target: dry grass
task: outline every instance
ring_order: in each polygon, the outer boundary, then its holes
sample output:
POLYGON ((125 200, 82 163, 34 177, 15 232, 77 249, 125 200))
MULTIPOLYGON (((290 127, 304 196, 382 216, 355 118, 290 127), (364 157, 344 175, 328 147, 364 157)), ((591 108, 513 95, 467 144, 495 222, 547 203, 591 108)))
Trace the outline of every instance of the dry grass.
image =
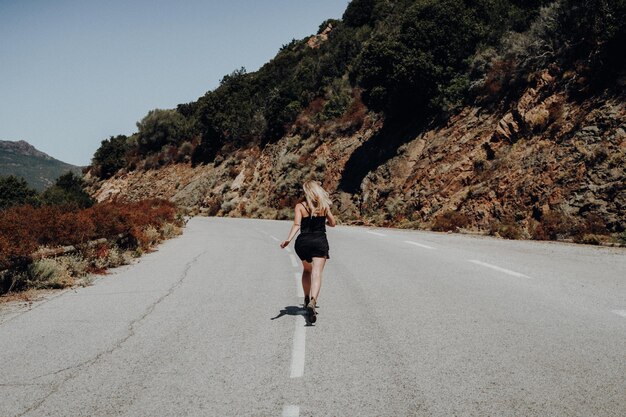
POLYGON ((29 266, 27 274, 27 280, 25 284, 29 287, 37 289, 48 288, 62 288, 69 287, 75 284, 75 281, 66 265, 54 258, 42 259, 34 262, 29 266))
POLYGON ((52 290, 34 289, 33 288, 18 292, 13 292, 1 295, 0 296, 0 304, 7 303, 21 302, 25 303, 32 304, 33 301, 37 301, 43 299, 45 294, 49 294, 52 290))

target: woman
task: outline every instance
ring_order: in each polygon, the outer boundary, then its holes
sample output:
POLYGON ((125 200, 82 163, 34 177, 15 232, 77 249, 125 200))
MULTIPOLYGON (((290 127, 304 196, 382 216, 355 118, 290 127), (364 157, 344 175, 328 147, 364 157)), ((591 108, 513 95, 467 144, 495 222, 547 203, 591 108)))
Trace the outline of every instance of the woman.
POLYGON ((302 283, 305 299, 304 304, 308 314, 309 320, 313 324, 316 320, 316 313, 315 309, 321 286, 322 274, 326 261, 329 257, 329 247, 325 230, 326 220, 331 228, 337 224, 330 210, 331 202, 328 194, 317 181, 308 181, 303 184, 305 202, 296 203, 294 221, 287 239, 280 244, 281 248, 286 248, 300 228, 300 233, 295 243, 295 251, 303 263, 302 283))

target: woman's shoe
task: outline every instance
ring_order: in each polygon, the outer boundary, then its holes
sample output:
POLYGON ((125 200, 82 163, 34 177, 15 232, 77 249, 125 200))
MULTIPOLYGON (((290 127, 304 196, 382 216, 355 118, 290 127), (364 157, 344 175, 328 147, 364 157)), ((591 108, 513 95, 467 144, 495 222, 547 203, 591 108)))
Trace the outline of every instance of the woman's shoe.
POLYGON ((307 294, 304 298, 304 308, 308 308, 307 307, 310 301, 310 298, 307 294))
POLYGON ((316 301, 315 298, 311 298, 311 299, 307 305, 306 309, 308 314, 309 320, 312 324, 316 322, 316 314, 317 314, 315 310, 316 305, 316 301))

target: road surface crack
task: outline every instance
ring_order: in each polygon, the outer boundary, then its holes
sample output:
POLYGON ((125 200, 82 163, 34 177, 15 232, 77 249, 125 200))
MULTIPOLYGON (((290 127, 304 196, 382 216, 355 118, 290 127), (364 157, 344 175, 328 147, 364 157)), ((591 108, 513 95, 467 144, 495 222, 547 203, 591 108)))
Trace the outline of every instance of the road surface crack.
MULTIPOLYGON (((99 353, 94 357, 74 365, 56 371, 50 372, 33 378, 29 381, 34 381, 47 376, 56 375, 68 371, 77 371, 83 368, 88 368, 94 364, 105 355, 109 355, 121 348, 123 344, 136 334, 135 329, 136 325, 148 317, 161 302, 172 294, 176 289, 182 285, 194 263, 203 255, 209 251, 203 251, 186 263, 181 275, 171 287, 164 294, 151 304, 148 307, 141 316, 131 321, 128 325, 128 333, 108 349, 99 353)), ((63 385, 77 376, 79 372, 71 372, 61 381, 53 385, 51 391, 16 417, 21 417, 31 412, 36 410, 50 397, 60 390, 63 385)))

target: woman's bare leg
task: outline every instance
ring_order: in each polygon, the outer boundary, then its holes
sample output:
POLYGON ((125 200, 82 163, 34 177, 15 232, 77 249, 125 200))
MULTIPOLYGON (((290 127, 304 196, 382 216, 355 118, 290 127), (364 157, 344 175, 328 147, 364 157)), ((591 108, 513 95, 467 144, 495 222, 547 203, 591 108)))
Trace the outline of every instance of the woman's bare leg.
POLYGON ((311 283, 311 290, 310 295, 317 301, 321 287, 323 270, 326 262, 326 258, 322 257, 314 257, 312 262, 311 283))
POLYGON ((311 279, 312 263, 306 262, 308 261, 303 260, 302 263, 303 264, 302 281, 303 292, 305 296, 310 296, 311 283, 311 279))

